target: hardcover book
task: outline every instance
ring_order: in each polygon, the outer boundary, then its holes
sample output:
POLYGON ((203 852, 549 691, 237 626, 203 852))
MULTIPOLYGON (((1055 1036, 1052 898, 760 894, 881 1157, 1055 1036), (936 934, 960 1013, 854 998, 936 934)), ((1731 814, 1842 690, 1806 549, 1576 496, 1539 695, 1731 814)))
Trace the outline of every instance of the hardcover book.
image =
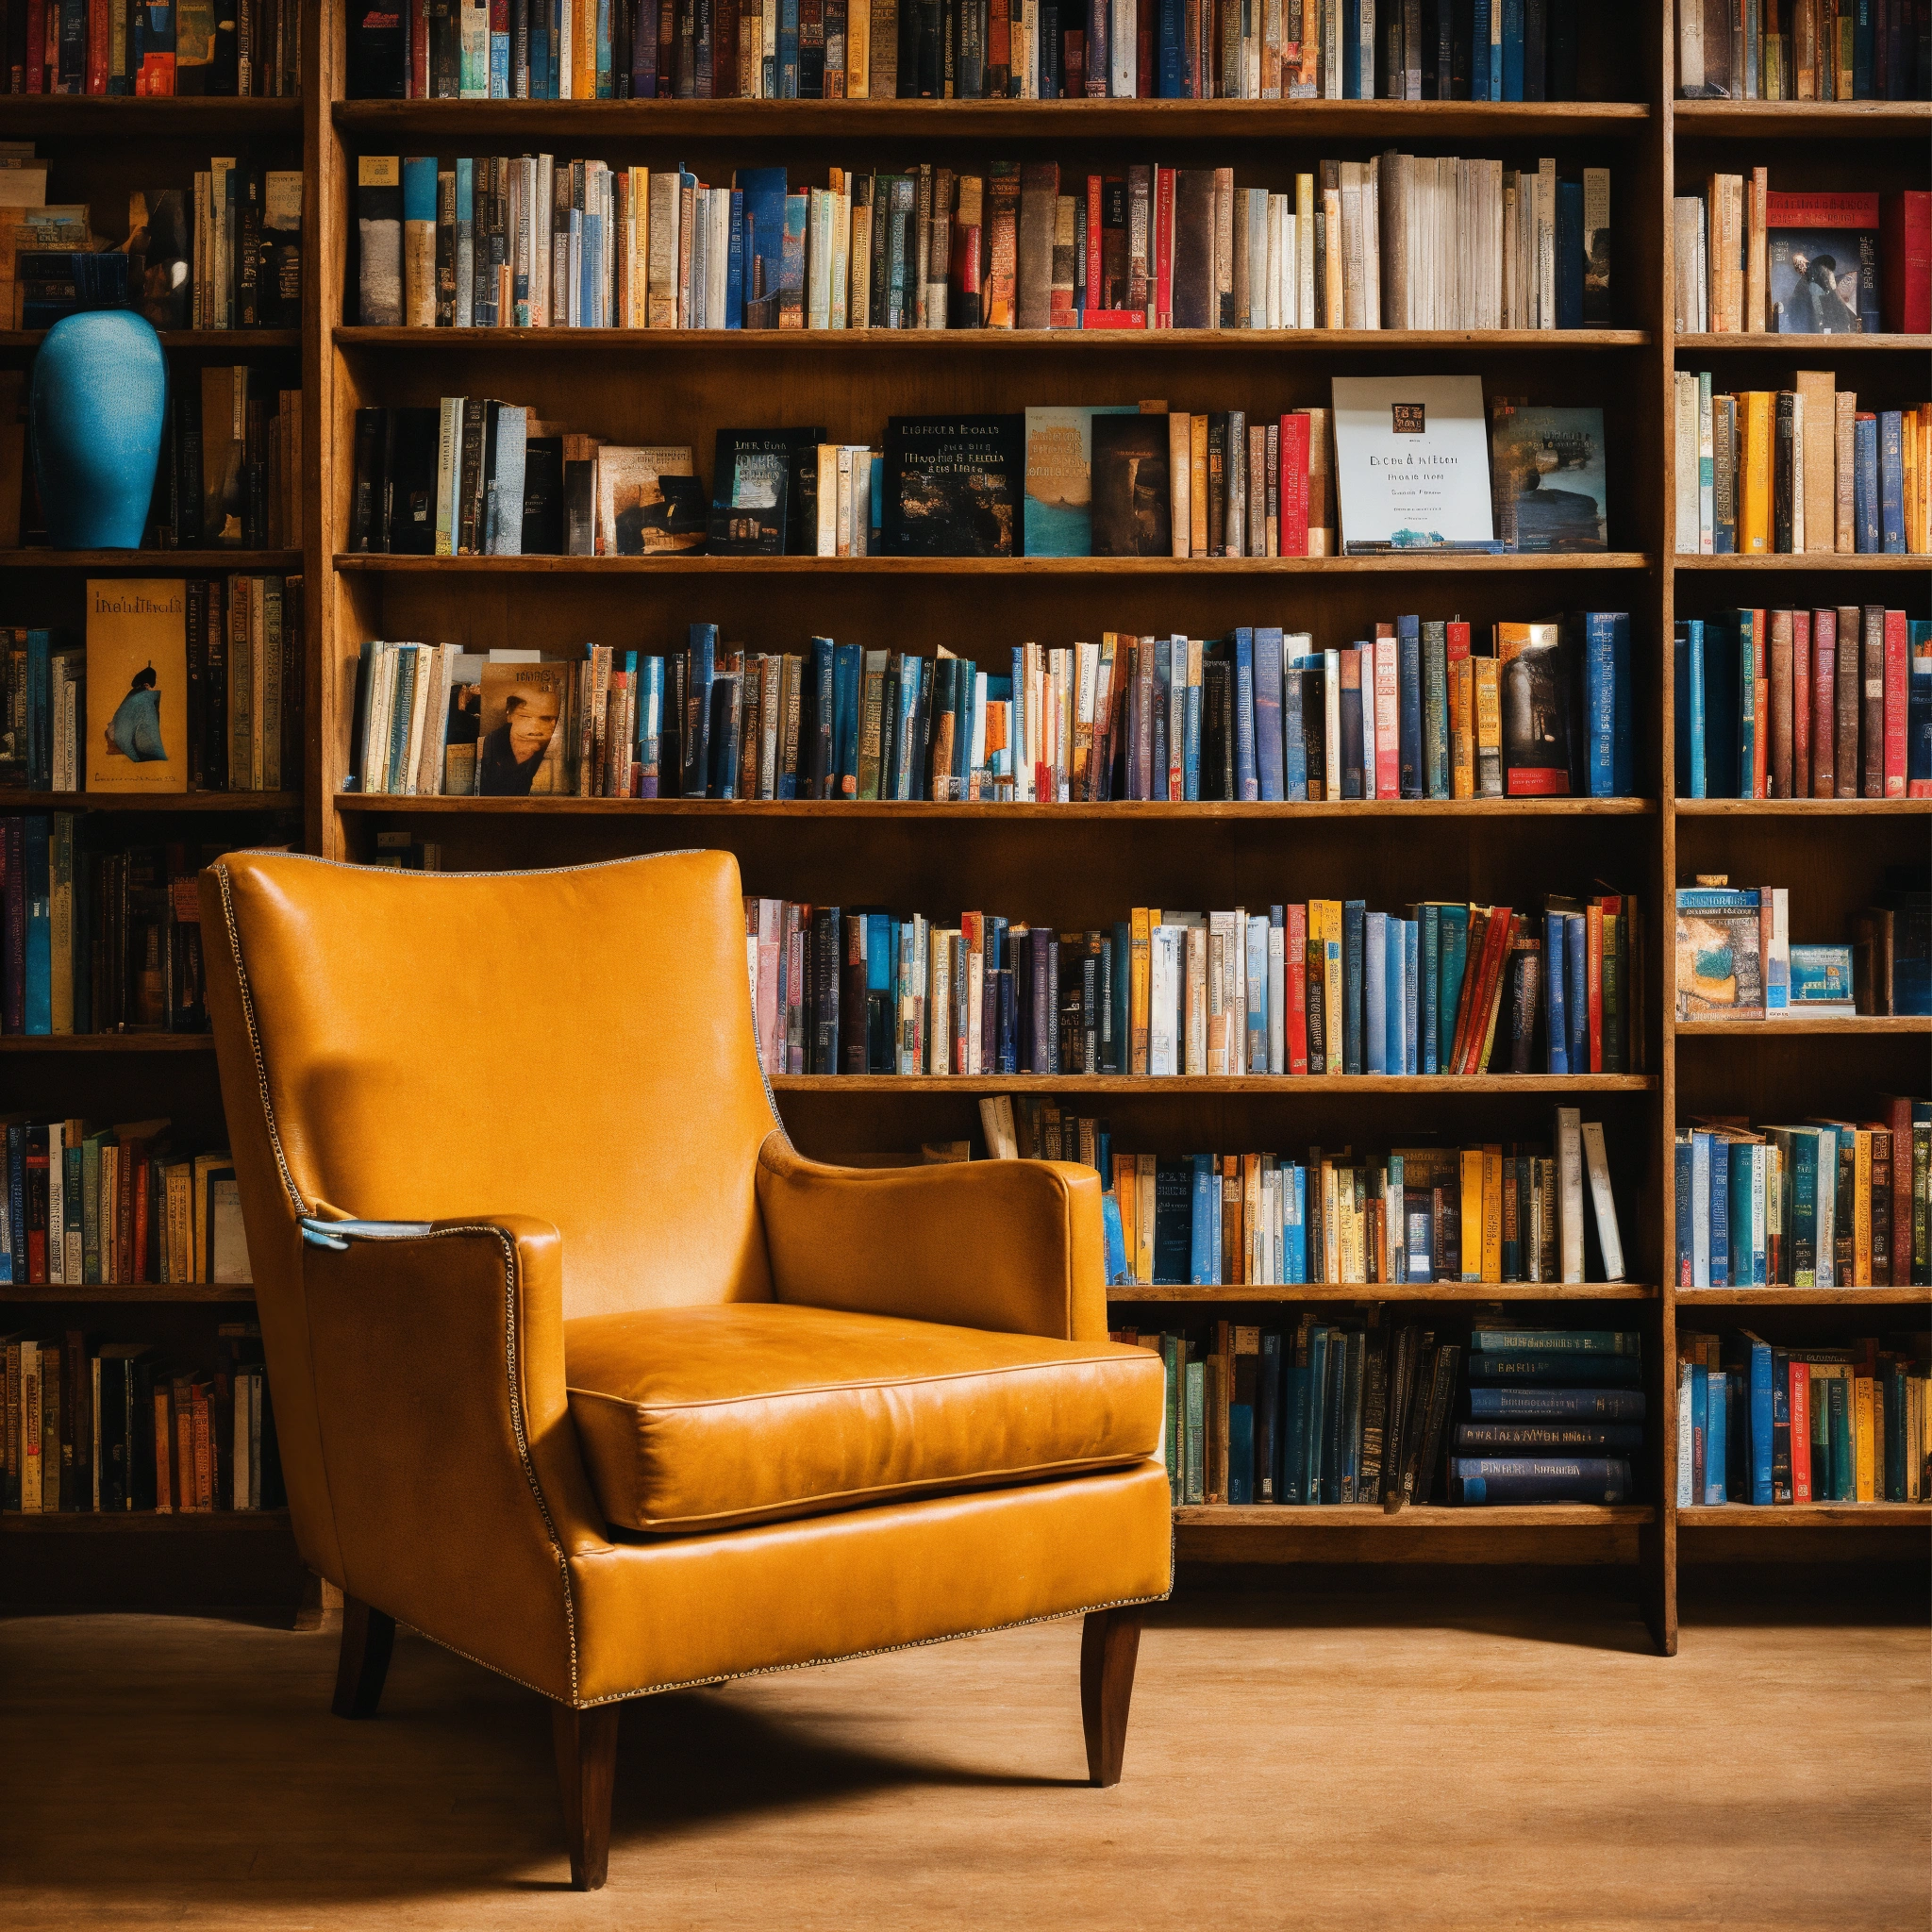
POLYGON ((1020 520, 1025 419, 1020 415, 890 417, 885 441, 883 547, 886 554, 920 557, 1009 557, 1022 554, 1020 520))
POLYGON ((608 445, 598 448, 595 462, 595 555, 637 556, 695 552, 705 545, 706 522, 690 446, 623 448, 608 445))
POLYGON ((482 668, 475 792, 487 796, 555 795, 566 792, 565 754, 570 692, 576 676, 576 665, 564 662, 498 662, 491 658, 482 668))
POLYGON ((1505 792, 1509 796, 1562 796, 1571 793, 1572 676, 1558 625, 1506 622, 1496 625, 1505 792))
POLYGON ((1602 409, 1533 406, 1499 397, 1493 401, 1491 458, 1495 502, 1496 534, 1509 551, 1528 553, 1600 551, 1606 548, 1606 466, 1602 409))
POLYGON ((1767 195, 1766 236, 1769 295, 1775 332, 1782 334, 1850 334, 1880 330, 1879 194, 1859 192, 1773 193, 1767 195))
POLYGON ((1091 424, 1091 555, 1115 557, 1168 556, 1173 548, 1168 417, 1134 412, 1096 414, 1091 424))
POLYGON ((1674 955, 1677 1019, 1763 1019, 1766 1009, 1763 943, 1757 891, 1719 887, 1680 888, 1676 895, 1674 955))
POLYGON ((784 555, 791 520, 790 483, 795 454, 792 437, 786 433, 721 428, 717 440, 708 548, 715 555, 784 555))
POLYGON ((1494 547, 1494 538, 1481 378, 1475 375, 1333 378, 1337 484, 1344 551, 1351 556, 1411 548, 1494 547))
POLYGON ((1117 406, 1028 408, 1025 412, 1025 475, 1024 519, 1024 554, 1032 557, 1082 557, 1094 554, 1091 458, 1091 427, 1097 416, 1137 416, 1140 412, 1131 405, 1117 406))
POLYGON ((183 580, 128 578, 87 581, 86 678, 87 747, 84 784, 90 792, 183 792, 188 784, 187 587, 183 580))

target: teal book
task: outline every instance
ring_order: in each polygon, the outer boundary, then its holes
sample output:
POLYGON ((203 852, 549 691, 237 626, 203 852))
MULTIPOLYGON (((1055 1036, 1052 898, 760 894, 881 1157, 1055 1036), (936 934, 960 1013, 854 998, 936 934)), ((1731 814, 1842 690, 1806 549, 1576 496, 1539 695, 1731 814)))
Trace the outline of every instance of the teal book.
POLYGON ((1424 794, 1431 799, 1449 799, 1453 791, 1449 722, 1446 622, 1431 619, 1422 624, 1423 737, 1424 794))
POLYGON ((1221 1182, 1217 1159, 1212 1154, 1195 1154, 1192 1158, 1191 1283, 1195 1286, 1219 1285, 1221 1255, 1221 1182))
POLYGON ((1542 1353, 1574 1357, 1577 1355, 1636 1357, 1642 1355, 1641 1332, 1533 1327, 1513 1327, 1477 1324, 1474 1330, 1480 1347, 1489 1352, 1542 1353))
POLYGON ((1324 1484, 1330 1474, 1326 1467, 1324 1450, 1327 1432, 1329 1357, 1334 1331, 1323 1324, 1309 1330, 1308 1366, 1304 1412, 1303 1501, 1312 1504, 1326 1501, 1324 1484))
POLYGON ((1419 907, 1420 942, 1419 1010, 1425 1018, 1420 1032, 1420 1073, 1432 1075, 1440 1071, 1441 1061, 1436 1016, 1439 1011, 1441 966, 1441 907, 1432 903, 1419 907))
POLYGON ((1226 1500, 1230 1506, 1251 1505, 1256 1499, 1256 1458, 1255 1408, 1247 1403, 1230 1403, 1227 1419, 1228 1472, 1226 1500))
POLYGON ((1024 527, 1026 557, 1071 558, 1092 555, 1091 423, 1094 415, 1138 415, 1135 405, 1091 407, 1038 407, 1025 409, 1024 527))
POLYGON ((1471 1353, 1467 1363, 1470 1382, 1548 1383, 1562 1385, 1637 1388, 1641 1382, 1641 1363, 1637 1358, 1622 1355, 1559 1354, 1522 1350, 1508 1351, 1486 1349, 1471 1353))
POLYGON ((1469 912, 1466 905, 1442 905, 1440 913, 1440 971, 1437 1013, 1439 1068, 1448 1065, 1453 1048, 1457 1018, 1466 963, 1469 933, 1469 912))

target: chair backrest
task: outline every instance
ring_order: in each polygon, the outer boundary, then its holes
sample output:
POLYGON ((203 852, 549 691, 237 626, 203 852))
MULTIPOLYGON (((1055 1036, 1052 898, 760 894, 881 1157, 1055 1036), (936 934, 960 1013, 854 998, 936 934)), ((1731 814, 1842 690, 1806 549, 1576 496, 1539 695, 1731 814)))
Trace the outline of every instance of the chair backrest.
POLYGON ((232 853, 202 876, 203 932, 223 1087, 258 1298, 300 1297, 297 1213, 333 1209, 365 1219, 426 1220, 517 1212, 555 1223, 562 1236, 564 1317, 637 1307, 771 1298, 770 1275, 754 1185, 758 1146, 777 1124, 757 1058, 738 868, 729 854, 688 852, 559 870, 495 874, 420 874, 349 866, 284 853, 232 853))

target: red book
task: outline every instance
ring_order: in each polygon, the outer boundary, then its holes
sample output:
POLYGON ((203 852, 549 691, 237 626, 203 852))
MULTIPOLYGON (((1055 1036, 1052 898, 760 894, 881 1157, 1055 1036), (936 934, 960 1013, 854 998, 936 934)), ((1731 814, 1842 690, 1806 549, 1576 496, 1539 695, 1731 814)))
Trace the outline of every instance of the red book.
POLYGON ((1791 1474, 1791 1496, 1794 1505, 1812 1501, 1810 1451, 1809 1386, 1809 1363, 1792 1360, 1789 1365, 1790 1455, 1791 1474))
POLYGON ((1306 413, 1283 415, 1279 420, 1278 556, 1307 556, 1308 540, 1309 445, 1311 418, 1306 413))
POLYGON ((1903 609, 1887 609, 1884 614, 1883 733, 1883 796, 1903 798, 1907 795, 1907 706, 1909 667, 1907 620, 1903 609))
POLYGON ((1796 609, 1791 615, 1791 665, 1792 680, 1791 711, 1792 750, 1791 796, 1801 798, 1811 796, 1811 724, 1813 702, 1811 658, 1811 613, 1796 609))
POLYGON ((1087 262, 1085 282, 1089 308, 1098 309, 1104 287, 1102 261, 1102 204, 1104 189, 1104 176, 1090 174, 1086 179, 1085 239, 1087 262))
POLYGON ((1467 659, 1471 654, 1471 626, 1466 620, 1455 619, 1448 622, 1446 628, 1446 660, 1452 668, 1459 661, 1467 659))
POLYGON ((1086 40, 1084 30, 1068 28, 1061 33, 1064 86, 1060 98, 1083 98, 1086 92, 1086 40))
POLYGON ((48 92, 45 48, 48 10, 47 0, 25 0, 26 23, 25 92, 30 94, 48 92))
POLYGON ((1835 795, 1835 762, 1837 641, 1837 616, 1834 608, 1821 608, 1812 613, 1812 646, 1811 797, 1828 799, 1835 795))
POLYGON ((1603 991, 1602 969, 1605 932, 1602 902, 1592 900, 1586 908, 1586 973, 1589 1071, 1592 1074, 1604 1073, 1603 1038, 1603 991))
POLYGON ((1285 908, 1284 936, 1285 981, 1287 1006, 1285 1026, 1285 1065, 1289 1074, 1305 1074, 1308 1072, 1307 990, 1307 905, 1292 902, 1285 908))
POLYGON ((1793 612, 1788 608, 1770 611, 1768 691, 1767 696, 1770 740, 1766 797, 1782 799, 1793 796, 1794 727, 1793 711, 1793 612))
POLYGON ((164 1387, 153 1390, 153 1423, 156 1460, 157 1513, 173 1513, 174 1507, 170 1448, 171 1433, 169 1423, 169 1392, 164 1387))
POLYGON ((1172 309, 1174 206, 1174 169, 1163 167, 1157 169, 1155 205, 1156 324, 1157 328, 1170 328, 1174 325, 1172 309))
POLYGON ((1885 196, 1881 205, 1880 283, 1882 326, 1888 333, 1932 333, 1932 191, 1907 191, 1885 196))
POLYGON ((1500 978, 1503 960, 1507 956, 1512 923, 1512 908, 1499 906, 1491 910, 1489 920, 1480 971, 1467 1015, 1468 1032, 1456 1071, 1462 1074, 1480 1074, 1483 1046, 1488 1034, 1489 1015, 1500 978))
POLYGON ((1144 330, 1147 324, 1146 311, 1135 309, 1086 309, 1081 312, 1081 328, 1088 330, 1144 330))
POLYGON ((134 1190, 133 1243, 130 1273, 124 1278, 129 1282, 142 1282, 149 1278, 145 1273, 150 1222, 152 1163, 148 1158, 148 1148, 143 1142, 137 1166, 134 1190))
POLYGON ((1754 766, 1751 797, 1762 800, 1768 796, 1770 735, 1769 673, 1770 652, 1766 610, 1757 609, 1752 612, 1754 639, 1758 640, 1756 669, 1757 673, 1754 698, 1754 766))
POLYGON ((1156 0, 1138 0, 1136 18, 1136 83, 1138 98, 1151 98, 1155 96, 1157 80, 1154 45, 1157 10, 1156 0))
POLYGON ((428 97, 428 35, 426 18, 426 0, 408 0, 408 56, 409 63, 408 98, 423 99, 428 97))
POLYGON ((88 0, 86 36, 85 92, 92 95, 105 95, 108 91, 108 74, 109 48, 108 0, 88 0))
POLYGON ((1890 1282, 1901 1287, 1912 1283, 1912 1101, 1908 1096, 1881 1095, 1882 1117, 1891 1135, 1891 1219, 1890 1282))

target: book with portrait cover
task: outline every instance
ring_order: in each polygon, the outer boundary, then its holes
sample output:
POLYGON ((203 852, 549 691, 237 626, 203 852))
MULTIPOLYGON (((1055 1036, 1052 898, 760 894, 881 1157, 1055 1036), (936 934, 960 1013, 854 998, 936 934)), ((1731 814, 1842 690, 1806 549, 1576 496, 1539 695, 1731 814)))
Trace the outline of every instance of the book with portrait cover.
POLYGON ((705 544, 707 524, 691 447, 626 447, 602 445, 596 453, 594 488, 595 555, 640 556, 699 551, 705 544))
POLYGON ((1169 455, 1169 423, 1166 414, 1128 413, 1096 415, 1091 425, 1091 554, 1101 557, 1170 556, 1172 547, 1172 509, 1169 455))
POLYGON ((886 434, 882 546, 884 554, 921 557, 1009 557, 1021 555, 1021 498, 1024 441, 1024 415, 991 415, 889 418, 886 434))
POLYGON ((1134 405, 1028 408, 1025 412, 1024 554, 1031 557, 1081 557, 1092 555, 1091 425, 1097 416, 1137 416, 1134 405))
POLYGON ((571 692, 578 672, 575 664, 562 661, 500 662, 492 659, 482 666, 479 732, 475 754, 475 793, 488 796, 557 795, 567 791, 565 757, 571 692))
POLYGON ((1877 332, 1881 329, 1879 281, 1880 197, 1877 192, 1768 193, 1766 211, 1767 279, 1776 334, 1842 334, 1877 332))
POLYGON ((1495 544, 1481 377, 1474 375, 1333 378, 1336 477, 1344 553, 1357 556, 1412 549, 1493 548, 1495 544))
POLYGON ((719 429, 717 437, 708 550, 725 555, 810 554, 815 528, 816 451, 826 436, 823 425, 799 427, 719 429))
POLYGON ((1571 793, 1571 708, 1573 701, 1571 669, 1559 624, 1504 622, 1496 625, 1496 656, 1499 661, 1504 790, 1507 796, 1565 796, 1571 793))
POLYGON ((1491 401, 1491 469, 1493 481, 1495 533, 1509 552, 1567 553, 1606 550, 1607 474, 1602 409, 1539 406, 1499 396, 1491 401))
POLYGON ((181 792, 187 791, 187 589, 184 579, 88 579, 86 586, 86 790, 106 792, 181 792))

